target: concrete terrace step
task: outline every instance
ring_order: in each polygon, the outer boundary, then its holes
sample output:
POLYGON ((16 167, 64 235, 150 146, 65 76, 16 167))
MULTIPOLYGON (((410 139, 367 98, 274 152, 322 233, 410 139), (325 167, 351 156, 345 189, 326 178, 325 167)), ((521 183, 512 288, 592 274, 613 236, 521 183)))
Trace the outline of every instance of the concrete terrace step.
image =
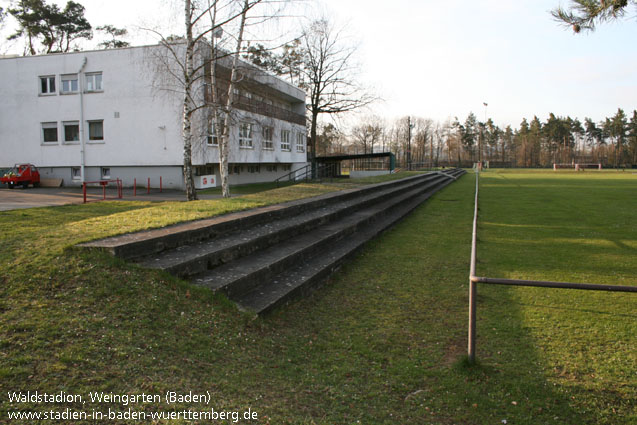
POLYGON ((178 276, 185 277, 204 272, 206 270, 237 259, 281 242, 296 235, 305 233, 315 228, 367 207, 390 197, 399 195, 404 192, 418 187, 435 184, 440 181, 449 179, 438 175, 430 175, 425 178, 411 181, 401 186, 390 186, 371 193, 364 193, 360 196, 348 199, 339 203, 331 203, 310 211, 304 211, 297 215, 288 217, 284 219, 257 224, 235 232, 217 238, 182 246, 151 255, 139 260, 140 264, 145 267, 165 270, 178 276))
POLYGON ((83 244, 85 248, 105 250, 125 259, 133 259, 145 267, 165 270, 178 276, 191 278, 192 283, 205 286, 214 291, 223 291, 243 309, 263 314, 317 285, 366 242, 395 223, 435 193, 466 172, 459 168, 336 192, 329 193, 315 197, 137 233, 124 235, 83 244))
MULTIPOLYGON (((245 294, 252 293, 252 298, 257 297, 256 292, 261 293, 268 292, 271 285, 277 286, 272 280, 289 282, 296 277, 283 277, 275 278, 278 274, 297 269, 299 264, 309 261, 314 257, 334 257, 338 260, 341 247, 351 245, 350 241, 355 241, 360 239, 363 243, 398 220, 438 190, 453 181, 447 177, 438 176, 434 181, 351 214, 332 223, 327 224, 244 258, 206 272, 191 281, 196 284, 206 286, 215 291, 221 290, 240 304, 245 294)), ((258 312, 268 310, 275 304, 271 301, 267 303, 267 308, 255 304, 251 301, 244 306, 258 312)), ((282 289, 273 290, 274 298, 282 289)), ((319 277, 324 274, 319 269, 319 277)), ((350 253, 357 245, 346 253, 350 253)))
POLYGON ((350 257, 354 254, 367 242, 398 221, 431 196, 438 190, 450 183, 446 182, 437 188, 421 194, 391 212, 368 228, 356 232, 348 238, 342 239, 331 249, 320 255, 315 256, 275 276, 243 295, 234 299, 241 308, 262 315, 288 302, 292 298, 306 293, 317 286, 350 257))
POLYGON ((341 202, 378 191, 394 187, 399 187, 425 179, 430 179, 431 175, 426 174, 364 187, 328 193, 314 197, 255 209, 228 214, 207 219, 198 220, 146 231, 127 234, 81 244, 79 246, 90 249, 104 250, 120 258, 129 259, 137 258, 202 241, 214 239, 235 231, 285 218, 328 205, 341 202))

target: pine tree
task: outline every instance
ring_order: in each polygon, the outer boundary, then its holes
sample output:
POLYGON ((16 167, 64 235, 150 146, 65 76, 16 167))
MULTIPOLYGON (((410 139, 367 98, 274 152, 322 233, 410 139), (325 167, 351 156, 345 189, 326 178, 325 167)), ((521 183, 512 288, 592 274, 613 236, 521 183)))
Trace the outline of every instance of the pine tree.
POLYGON ((567 10, 561 7, 556 8, 551 12, 555 19, 571 27, 576 34, 583 30, 590 31, 594 31, 597 24, 619 19, 625 16, 629 3, 637 6, 637 0, 571 0, 571 7, 567 10))
POLYGON ((630 156, 632 164, 637 164, 637 110, 634 110, 632 116, 628 125, 628 145, 631 153, 630 156))
POLYGON ((36 49, 38 43, 42 45, 42 53, 67 52, 74 48, 72 43, 79 39, 91 39, 93 34, 91 25, 84 16, 85 8, 80 4, 73 1, 68 1, 64 9, 60 10, 56 4, 48 4, 41 0, 21 0, 8 12, 17 20, 19 28, 7 39, 12 40, 24 36, 27 42, 25 53, 32 55, 39 53, 36 49))

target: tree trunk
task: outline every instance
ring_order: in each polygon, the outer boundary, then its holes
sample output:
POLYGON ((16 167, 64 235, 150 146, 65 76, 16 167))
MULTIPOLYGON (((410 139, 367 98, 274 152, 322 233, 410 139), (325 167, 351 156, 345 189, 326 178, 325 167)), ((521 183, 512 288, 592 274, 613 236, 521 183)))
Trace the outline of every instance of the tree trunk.
POLYGON ((226 108, 225 124, 222 139, 220 144, 220 172, 222 180, 222 196, 229 199, 230 195, 227 170, 228 168, 229 132, 231 121, 231 111, 233 110, 234 96, 234 90, 238 81, 237 68, 242 45, 247 13, 249 9, 249 0, 245 0, 243 9, 242 11, 236 50, 233 54, 233 58, 226 108), (221 171, 221 169, 225 169, 225 173, 221 171))
POLYGON ((316 159, 318 146, 317 143, 317 123, 318 111, 316 108, 312 108, 311 113, 311 122, 310 137, 312 149, 311 162, 312 178, 317 178, 317 164, 316 159))
POLYGON ((193 109, 191 103, 191 96, 193 71, 194 51, 191 17, 192 11, 191 0, 185 0, 185 11, 186 35, 187 39, 186 44, 185 73, 184 77, 185 87, 182 122, 182 135, 184 146, 183 150, 184 158, 183 169, 187 200, 190 201, 198 199, 195 191, 192 164, 192 121, 193 109))

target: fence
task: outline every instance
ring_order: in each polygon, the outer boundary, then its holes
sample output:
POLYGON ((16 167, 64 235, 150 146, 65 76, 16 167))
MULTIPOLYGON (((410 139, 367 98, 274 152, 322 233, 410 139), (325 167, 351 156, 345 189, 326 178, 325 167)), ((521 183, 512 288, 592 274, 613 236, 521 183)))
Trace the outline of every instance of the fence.
POLYGON ((606 285, 583 283, 557 282, 549 281, 522 280, 480 277, 476 276, 477 238, 477 228, 480 172, 476 169, 476 177, 473 224, 470 267, 469 286, 469 305, 468 356, 470 364, 475 362, 476 342, 476 311, 477 283, 519 286, 528 286, 550 288, 574 289, 585 290, 592 290, 616 292, 628 292, 637 293, 637 287, 632 286, 610 285, 606 285))
MULTIPOLYGON (((150 195, 151 185, 151 178, 149 177, 147 178, 146 193, 150 195)), ((134 178, 133 185, 133 196, 137 196, 137 180, 138 179, 134 178)), ((159 192, 162 193, 163 191, 163 180, 161 175, 159 178, 159 192)))
MULTIPOLYGON (((83 182, 82 186, 83 196, 83 202, 86 203, 109 199, 123 199, 123 180, 118 178, 114 179, 83 182), (102 187, 101 199, 90 199, 90 195, 87 190, 91 187, 102 187), (107 188, 111 183, 115 183, 116 193, 114 196, 107 197, 107 188)), ((151 194, 151 179, 149 176, 145 182, 145 186, 140 187, 142 193, 151 194)), ((137 178, 134 178, 132 187, 133 195, 136 197, 138 193, 138 187, 137 178)), ((159 192, 163 194, 163 179, 161 175, 159 178, 159 192)), ((140 182, 144 182, 143 178, 140 182)))
POLYGON ((91 202, 101 200, 106 200, 106 189, 109 183, 116 183, 116 187, 117 191, 116 198, 120 200, 123 196, 122 182, 119 178, 114 180, 104 180, 83 182, 82 186, 83 194, 83 203, 91 202), (87 195, 87 189, 88 185, 97 185, 101 186, 102 190, 102 199, 88 200, 87 195))

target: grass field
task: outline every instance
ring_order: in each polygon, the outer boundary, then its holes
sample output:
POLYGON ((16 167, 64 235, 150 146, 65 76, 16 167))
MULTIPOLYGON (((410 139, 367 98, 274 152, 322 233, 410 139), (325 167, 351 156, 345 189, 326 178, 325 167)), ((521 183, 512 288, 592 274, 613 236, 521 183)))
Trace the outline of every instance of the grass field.
MULTIPOLYGON (((445 189, 394 228, 375 240, 312 295, 259 320, 238 311, 224 299, 159 272, 147 271, 97 253, 86 253, 68 248, 79 241, 334 190, 332 186, 295 186, 227 200, 153 204, 116 202, 14 211, 0 214, 0 423, 7 418, 7 410, 29 407, 6 401, 7 390, 33 390, 87 394, 92 390, 118 393, 211 392, 214 409, 257 411, 260 424, 497 424, 505 420, 510 424, 629 424, 637 422, 637 299, 635 295, 479 286, 477 367, 465 367, 468 271, 474 180, 470 173, 445 189)), ((637 176, 626 173, 558 173, 489 171, 482 174, 478 256, 478 275, 637 285, 637 176)), ((202 409, 200 405, 181 403, 172 405, 134 404, 136 410, 202 409)), ((85 411, 96 406, 71 406, 85 411)), ((121 411, 130 406, 113 405, 121 411)))

